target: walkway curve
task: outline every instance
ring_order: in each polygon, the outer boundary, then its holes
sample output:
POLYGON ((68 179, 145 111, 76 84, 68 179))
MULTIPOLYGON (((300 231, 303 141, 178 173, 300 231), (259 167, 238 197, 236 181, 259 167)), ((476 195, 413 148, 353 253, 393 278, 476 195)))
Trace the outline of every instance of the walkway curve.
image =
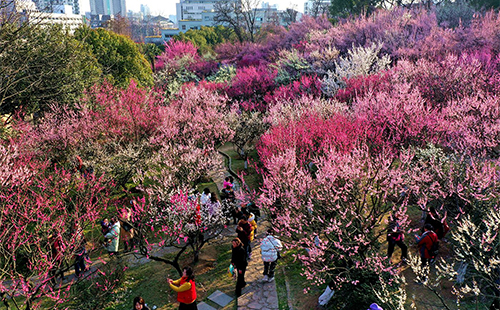
MULTIPOLYGON (((257 231, 260 232, 252 243, 252 257, 247 268, 245 279, 248 285, 243 289, 242 294, 237 300, 237 310, 279 310, 278 298, 275 281, 271 282, 263 282, 263 263, 261 257, 260 242, 265 236, 265 232, 267 229, 268 223, 262 216, 258 221, 258 226, 257 231)), ((241 184, 246 185, 232 169, 231 165, 232 161, 230 156, 219 149, 218 152, 226 158, 228 164, 226 173, 224 177, 231 175, 241 184)), ((261 212, 263 216, 265 216, 265 212, 261 212)), ((218 185, 223 183, 219 182, 218 185)))

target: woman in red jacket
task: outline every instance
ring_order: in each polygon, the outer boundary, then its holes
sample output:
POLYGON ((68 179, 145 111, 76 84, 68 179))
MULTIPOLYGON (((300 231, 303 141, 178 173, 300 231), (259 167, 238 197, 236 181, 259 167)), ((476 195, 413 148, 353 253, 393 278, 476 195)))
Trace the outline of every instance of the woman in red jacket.
POLYGON ((175 281, 169 278, 167 279, 169 284, 172 289, 178 293, 177 299, 180 304, 179 306, 179 310, 197 310, 196 297, 196 290, 194 278, 193 271, 190 267, 185 267, 181 278, 175 281))

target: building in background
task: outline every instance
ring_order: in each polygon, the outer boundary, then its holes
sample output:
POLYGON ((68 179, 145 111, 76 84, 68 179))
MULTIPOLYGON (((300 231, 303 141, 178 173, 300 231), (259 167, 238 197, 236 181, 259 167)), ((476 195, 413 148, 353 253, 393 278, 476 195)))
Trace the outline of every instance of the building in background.
POLYGON ((140 7, 140 11, 144 17, 149 16, 151 16, 151 11, 149 7, 149 6, 141 4, 140 7))
POLYGON ((104 27, 108 21, 118 16, 126 17, 127 13, 125 0, 90 0, 90 6, 91 10, 90 15, 90 24, 91 28, 95 28, 104 27))
POLYGON ((126 5, 125 0, 90 0, 91 15, 106 15, 113 16, 117 15, 126 16, 126 5))
MULTIPOLYGON (((173 29, 162 29, 161 32, 162 39, 166 41, 170 40, 173 36, 185 31, 199 29, 203 26, 215 26, 214 18, 216 14, 214 7, 217 2, 226 0, 180 0, 176 5, 177 20, 176 22, 177 28, 173 29)), ((288 26, 292 22, 296 21, 299 16, 297 10, 289 9, 282 11, 278 10, 277 5, 271 5, 267 2, 264 2, 261 8, 255 8, 256 18, 256 27, 259 28, 264 24, 269 23, 279 24, 284 26, 288 26)))
POLYGON ((61 5, 52 5, 51 12, 44 12, 40 11, 35 3, 31 0, 13 0, 7 7, 2 10, 2 14, 17 15, 17 20, 21 22, 29 22, 27 23, 43 26, 47 25, 60 24, 71 33, 83 24, 83 20, 82 16, 73 13, 73 6, 60 4, 61 5))
POLYGON ((170 20, 175 24, 177 25, 177 16, 175 15, 170 15, 168 16, 169 20, 170 20))
POLYGON ((49 13, 55 13, 56 8, 57 10, 62 5, 67 5, 71 6, 72 14, 80 14, 79 0, 36 0, 34 1, 39 11, 49 13))

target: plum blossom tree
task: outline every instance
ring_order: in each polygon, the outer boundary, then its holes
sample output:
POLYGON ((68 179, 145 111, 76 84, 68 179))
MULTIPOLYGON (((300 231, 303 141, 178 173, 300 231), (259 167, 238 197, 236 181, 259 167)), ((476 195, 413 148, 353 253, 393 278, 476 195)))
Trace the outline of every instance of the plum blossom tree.
POLYGON ((159 133, 154 139, 161 147, 147 162, 146 168, 139 170, 134 180, 147 195, 134 211, 133 217, 138 226, 137 253, 171 265, 182 273, 179 260, 189 247, 193 250, 194 260, 197 262, 199 251, 209 240, 218 236, 226 224, 221 208, 202 209, 195 199, 189 199, 188 192, 202 176, 221 167, 221 159, 217 153, 217 146, 233 138, 233 132, 228 126, 225 118, 229 108, 226 98, 207 90, 202 86, 186 85, 170 104, 161 108, 162 122, 159 127, 159 133), (154 254, 155 247, 178 247, 174 260, 166 260, 154 254))
POLYGON ((406 220, 406 198, 399 199, 404 191, 402 179, 404 172, 396 162, 408 160, 407 158, 391 156, 390 152, 382 152, 375 156, 371 155, 366 145, 355 143, 351 149, 343 152, 325 146, 325 153, 316 155, 312 161, 319 169, 312 175, 307 166, 302 165, 295 155, 297 146, 292 145, 277 152, 266 161, 267 172, 264 177, 263 193, 260 202, 274 215, 273 226, 290 248, 297 250, 295 257, 304 265, 303 272, 312 285, 319 285, 328 279, 332 279, 340 290, 364 282, 361 274, 373 272, 377 283, 386 281, 385 277, 391 272, 384 261, 385 257, 380 253, 378 240, 384 232, 386 223, 383 217, 389 212, 400 214, 402 219, 406 220))
POLYGON ((53 106, 51 111, 46 114, 42 122, 35 124, 29 122, 19 121, 15 126, 19 134, 16 139, 23 142, 21 152, 48 159, 59 165, 71 169, 77 155, 81 159, 84 168, 90 168, 100 175, 104 173, 106 178, 113 180, 116 185, 122 187, 129 182, 134 173, 135 169, 142 167, 145 161, 158 147, 156 143, 151 143, 150 139, 157 134, 160 123, 160 116, 158 103, 160 99, 158 95, 137 87, 134 82, 126 89, 119 89, 107 84, 93 87, 79 105, 77 111, 62 107, 53 106))
POLYGON ((1 176, 0 203, 1 214, 0 253, 2 257, 0 264, 1 301, 9 310, 12 306, 16 309, 39 309, 41 305, 41 298, 49 298, 57 304, 68 298, 68 291, 73 283, 60 284, 56 277, 68 265, 72 265, 77 248, 82 244, 82 231, 93 226, 108 202, 108 192, 102 178, 91 175, 85 177, 81 175, 52 164, 48 161, 41 161, 29 156, 24 156, 17 145, 1 146, 0 147, 1 176))
POLYGON ((268 127, 264 120, 264 113, 256 111, 242 111, 237 107, 235 107, 230 115, 229 125, 233 130, 234 134, 231 141, 239 154, 245 161, 245 168, 249 167, 248 166, 247 158, 250 152, 255 149, 255 144, 262 134, 266 131, 268 127))

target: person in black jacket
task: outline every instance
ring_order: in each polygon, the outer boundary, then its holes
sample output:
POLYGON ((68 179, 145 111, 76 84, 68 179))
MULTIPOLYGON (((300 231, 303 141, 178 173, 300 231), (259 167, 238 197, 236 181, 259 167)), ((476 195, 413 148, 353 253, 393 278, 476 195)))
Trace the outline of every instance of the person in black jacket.
POLYGON ((246 286, 246 283, 244 278, 247 265, 247 258, 246 252, 240 239, 236 238, 232 240, 232 255, 231 262, 235 268, 235 272, 237 273, 237 280, 235 293, 237 297, 241 296, 241 292, 242 288, 246 286))
POLYGON ((240 241, 241 241, 246 252, 247 258, 248 259, 250 259, 251 255, 250 237, 252 229, 252 227, 248 221, 248 218, 245 214, 238 223, 236 230, 237 236, 240 241))

